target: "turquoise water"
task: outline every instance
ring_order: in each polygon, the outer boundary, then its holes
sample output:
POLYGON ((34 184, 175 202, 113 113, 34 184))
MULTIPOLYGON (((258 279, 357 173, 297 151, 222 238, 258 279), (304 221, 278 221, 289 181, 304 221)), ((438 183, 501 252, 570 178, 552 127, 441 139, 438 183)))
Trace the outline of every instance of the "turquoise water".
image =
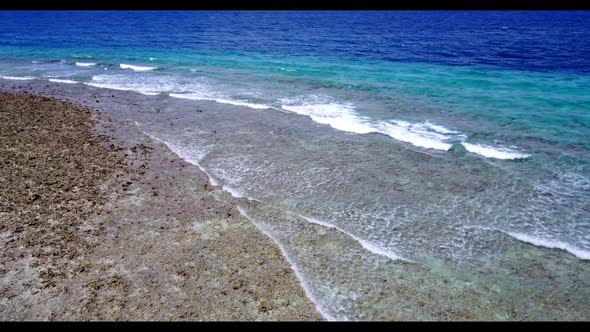
MULTIPOLYGON (((454 122, 483 120, 495 126, 491 130, 500 131, 508 127, 504 135, 514 134, 510 139, 531 135, 535 138, 563 148, 589 147, 590 98, 587 92, 590 87, 588 75, 569 73, 551 73, 509 70, 500 70, 496 68, 448 66, 418 63, 394 63, 382 61, 363 61, 333 58, 311 57, 293 57, 258 54, 244 54, 205 52, 176 52, 119 50, 36 49, 11 48, 2 48, 3 56, 21 59, 22 63, 5 63, 4 75, 27 75, 35 71, 41 76, 73 77, 83 82, 92 82, 92 76, 135 75, 133 79, 150 81, 151 77, 166 78, 176 85, 176 80, 216 80, 224 80, 230 90, 225 93, 234 96, 242 94, 246 100, 257 101, 257 93, 266 92, 269 85, 282 84, 283 91, 263 101, 273 104, 288 93, 292 85, 302 89, 316 88, 333 89, 330 94, 342 94, 339 100, 346 101, 357 96, 359 104, 367 100, 384 104, 360 110, 369 114, 390 116, 399 106, 394 104, 400 100, 420 105, 422 109, 403 110, 403 116, 428 119, 429 113, 441 113, 451 118, 446 125, 456 130, 462 125, 454 122), (116 66, 124 61, 146 66, 158 67, 158 71, 140 74, 120 70, 116 66), (99 62, 98 70, 70 68, 76 61, 99 62), (68 61, 61 65, 43 63, 57 59, 68 61), (42 62, 33 67, 30 59, 42 62), (105 67, 111 70, 102 72, 105 67)), ((135 88, 158 92, 159 86, 146 83, 135 88)), ((187 91, 179 82, 177 92, 187 91)))
MULTIPOLYGON (((264 91, 264 84, 283 84, 286 91, 290 85, 304 85, 334 89, 333 93, 358 94, 360 98, 372 98, 386 104, 380 108, 391 108, 391 104, 402 98, 436 109, 431 112, 442 112, 450 116, 460 115, 491 122, 500 130, 506 126, 523 134, 532 133, 535 137, 561 146, 580 146, 588 148, 589 103, 587 91, 590 86, 588 76, 565 73, 542 73, 472 67, 451 67, 421 64, 377 62, 358 62, 327 58, 295 58, 245 54, 186 54, 149 52, 144 55, 127 56, 125 52, 119 51, 116 57, 102 56, 97 52, 86 51, 75 57, 71 49, 48 54, 43 50, 45 58, 32 51, 26 53, 26 58, 43 62, 58 59, 74 62, 78 60, 90 59, 106 64, 116 64, 120 61, 135 62, 143 65, 160 67, 163 71, 134 77, 143 80, 166 75, 200 79, 226 79, 229 86, 234 80, 241 84, 251 84, 250 90, 243 91, 237 85, 228 94, 245 94, 246 99, 256 100, 256 92, 264 91)), ((23 68, 17 71, 14 63, 10 63, 11 69, 2 71, 7 75, 28 75, 32 70, 44 75, 77 78, 81 81, 92 81, 92 74, 124 74, 116 67, 107 73, 94 70, 74 70, 66 65, 58 66, 33 66, 29 63, 18 64, 23 68)), ((137 88, 157 92, 159 87, 146 84, 137 88)), ((411 110, 416 114, 424 110, 411 110)))
POLYGON ((140 115, 135 119, 147 134, 168 144, 176 153, 206 170, 213 181, 238 197, 250 197, 252 201, 239 203, 242 212, 281 245, 324 317, 342 319, 443 318, 455 309, 483 319, 571 319, 588 318, 590 239, 590 80, 587 12, 472 12, 256 13, 211 12, 191 13, 4 13, 0 14, 6 24, 0 35, 0 77, 13 81, 34 79, 139 92, 146 103, 165 102, 167 113, 140 115), (216 112, 197 115, 186 105, 205 105, 216 112), (418 293, 427 306, 416 304, 411 292, 418 293), (454 295, 456 309, 446 308, 454 295), (91 27, 82 22, 90 18, 97 22, 91 27), (403 298, 410 307, 404 309, 399 300, 403 298))

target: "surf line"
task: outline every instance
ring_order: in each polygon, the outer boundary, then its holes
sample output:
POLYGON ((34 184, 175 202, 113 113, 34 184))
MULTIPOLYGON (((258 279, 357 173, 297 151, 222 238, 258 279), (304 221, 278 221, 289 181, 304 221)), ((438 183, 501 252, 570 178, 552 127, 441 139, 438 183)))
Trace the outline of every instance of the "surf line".
POLYGON ((560 241, 542 239, 537 237, 522 233, 514 232, 500 231, 520 241, 539 247, 553 249, 557 249, 565 251, 571 254, 580 259, 585 260, 590 260, 590 251, 580 249, 568 243, 560 241))
MULTIPOLYGON (((414 262, 412 261, 401 257, 391 252, 387 251, 340 228, 332 224, 321 221, 290 212, 289 213, 294 214, 308 222, 336 230, 346 235, 354 240, 362 246, 366 250, 372 253, 386 257, 392 260, 400 260, 408 262, 414 262)), ((192 159, 187 159, 178 154, 175 150, 169 143, 151 135, 145 132, 143 133, 156 140, 165 144, 168 148, 176 154, 182 159, 190 163, 195 165, 208 176, 212 185, 217 186, 221 186, 223 190, 229 193, 236 198, 245 198, 252 201, 262 202, 256 199, 248 197, 239 192, 233 188, 225 186, 215 179, 196 161, 192 159)))
MULTIPOLYGON (((247 213, 239 204, 237 208, 241 215, 252 222, 260 231, 271 239, 279 248, 282 254, 290 265, 301 285, 307 297, 315 306, 318 313, 325 319, 330 321, 339 320, 332 316, 319 302, 315 296, 308 281, 304 277, 303 273, 295 263, 282 243, 267 230, 261 223, 250 216, 247 213)), ((346 235, 356 241, 366 250, 372 253, 386 257, 393 260, 400 260, 408 262, 414 261, 402 258, 388 251, 382 249, 332 224, 328 223, 287 211, 288 213, 293 214, 303 219, 308 222, 336 230, 346 235)), ((210 183, 214 186, 221 186, 223 190, 229 193, 236 198, 245 198, 250 201, 265 202, 242 195, 232 188, 223 185, 216 180, 195 160, 191 158, 188 159, 180 155, 171 144, 144 131, 141 131, 147 136, 165 145, 180 158, 196 166, 208 176, 210 183)), ((134 120, 136 126, 141 127, 142 125, 134 120)))
MULTIPOLYGON (((282 244, 273 236, 257 221, 246 213, 242 207, 238 205, 237 208, 239 213, 255 225, 255 227, 272 240, 276 244, 295 274, 307 297, 315 306, 318 313, 325 319, 331 321, 338 320, 330 314, 326 310, 318 301, 314 295, 309 284, 298 267, 293 261, 282 244)), ((199 163, 193 160, 188 160, 176 153, 169 143, 154 136, 144 131, 143 134, 165 145, 180 158, 190 163, 195 165, 208 176, 212 185, 219 186, 219 182, 214 179, 199 163)), ((222 189, 229 192, 232 196, 236 197, 232 191, 228 191, 223 185, 222 189)), ((142 125, 136 121, 134 121, 136 126, 141 127, 142 125)), ((260 201, 246 197, 249 200, 260 201)))
MULTIPOLYGON (((175 154, 181 159, 189 163, 198 167, 201 171, 207 175, 208 179, 212 186, 220 186, 222 190, 228 192, 232 197, 237 198, 244 198, 250 201, 261 203, 264 203, 259 200, 245 195, 236 189, 221 183, 217 180, 197 161, 191 158, 184 157, 175 149, 173 145, 167 142, 144 131, 142 131, 143 134, 151 138, 156 141, 161 143, 167 146, 167 148, 175 154)), ((142 127, 142 124, 134 120, 134 124, 138 127, 142 127)))
MULTIPOLYGON (((191 159, 191 160, 185 158, 178 154, 169 143, 154 136, 144 131, 142 133, 151 138, 154 140, 166 145, 170 151, 171 151, 183 160, 191 164, 195 165, 203 172, 207 175, 210 183, 214 186, 218 186, 221 184, 211 176, 209 172, 202 167, 197 161, 191 159)), ((135 122, 136 126, 141 126, 136 120, 135 122)))
POLYGON ((401 260, 407 262, 413 263, 414 261, 407 259, 401 257, 391 252, 382 249, 375 245, 352 234, 340 228, 335 225, 312 218, 306 217, 299 214, 294 214, 297 216, 305 220, 310 223, 320 225, 327 228, 334 229, 346 235, 351 238, 357 242, 366 250, 374 254, 380 255, 388 258, 392 260, 401 260))
POLYGON ((259 230, 273 241, 279 248, 282 254, 288 263, 295 274, 301 285, 307 297, 315 306, 318 313, 325 319, 329 321, 333 321, 338 320, 329 313, 327 311, 319 302, 312 292, 311 287, 307 280, 304 277, 302 272, 299 268, 293 261, 285 248, 261 223, 257 221, 252 217, 247 214, 242 207, 238 205, 237 208, 241 215, 252 222, 259 230))

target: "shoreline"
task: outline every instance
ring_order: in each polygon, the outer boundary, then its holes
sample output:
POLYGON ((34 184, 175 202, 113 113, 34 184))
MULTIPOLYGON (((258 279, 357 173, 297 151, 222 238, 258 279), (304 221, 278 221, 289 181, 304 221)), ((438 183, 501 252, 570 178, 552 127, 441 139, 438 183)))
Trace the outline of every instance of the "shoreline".
MULTIPOLYGON (((97 131, 113 138, 138 168, 145 163, 153 166, 146 169, 147 182, 128 186, 124 204, 110 206, 114 213, 130 220, 120 227, 109 229, 110 234, 124 234, 108 238, 127 251, 137 253, 135 260, 154 262, 179 253, 185 261, 169 263, 189 271, 206 269, 207 275, 186 277, 183 272, 167 271, 168 279, 155 278, 153 289, 169 289, 151 296, 154 303, 188 287, 195 285, 189 293, 215 305, 220 298, 233 308, 217 315, 202 308, 179 318, 172 304, 166 313, 147 312, 146 319, 259 320, 304 320, 308 319, 345 320, 512 320, 532 319, 581 320, 587 315, 583 292, 575 293, 559 286, 568 283, 584 289, 587 267, 571 255, 565 255, 559 250, 548 250, 502 235, 500 240, 507 243, 500 252, 501 262, 511 269, 490 270, 494 275, 483 275, 478 269, 453 270, 444 265, 417 264, 382 255, 318 219, 319 223, 310 222, 300 210, 273 204, 273 198, 257 188, 278 183, 289 185, 276 169, 305 169, 296 159, 288 167, 274 168, 265 155, 259 155, 251 177, 244 178, 245 188, 240 182, 240 170, 232 178, 234 169, 242 167, 241 150, 261 147, 264 153, 281 153, 288 147, 300 153, 308 147, 300 138, 321 139, 322 145, 352 155, 366 147, 387 153, 387 160, 379 158, 361 165, 398 165, 390 171, 396 175, 413 160, 423 162, 435 158, 396 145, 380 135, 371 135, 362 140, 340 131, 330 131, 307 118, 293 113, 262 112, 238 106, 227 106, 212 102, 171 98, 165 95, 147 96, 137 92, 106 89, 79 84, 64 84, 35 80, 26 83, 0 80, 0 91, 17 92, 57 98, 89 107, 98 125, 97 131), (260 280, 268 292, 285 294, 272 303, 259 297, 247 304, 235 299, 245 299, 235 291, 255 294, 257 288, 247 287, 237 280, 260 280), (227 258, 244 256, 255 265, 262 264, 263 270, 253 271, 244 279, 244 266, 239 260, 220 265, 227 258), (156 144, 155 152, 144 156, 131 151, 132 146, 156 144), (232 287, 229 292, 207 282, 229 273, 226 280, 232 287), (153 189, 147 183, 157 183, 170 195, 165 199, 149 196, 153 189), (141 206, 152 206, 152 201, 160 201, 159 211, 145 210, 141 206), (204 225, 195 222, 190 215, 206 216, 204 225), (280 282, 267 285, 262 275, 269 275, 280 282), (199 265, 186 266, 186 260, 196 258, 201 260, 199 265), (537 306, 523 306, 522 299, 531 299, 537 306), (210 209, 193 207, 194 203, 206 204, 210 209), (251 220, 238 216, 241 208, 251 220), (223 168, 218 167, 220 161, 228 162, 223 168), (200 247, 186 249, 191 243, 200 247), (528 260, 516 260, 525 254, 528 260), (560 291, 547 294, 554 287, 560 291), (264 149, 272 141, 273 148, 264 149), (157 249, 167 253, 152 253, 157 249), (196 235, 187 240, 186 234, 196 235)), ((121 258, 106 253, 97 256, 106 271, 121 258), (113 257, 105 261, 102 256, 113 257)), ((133 301, 133 315, 117 313, 123 321, 148 309, 133 301)), ((126 264, 147 273, 151 265, 130 262, 126 264)), ((94 311, 96 319, 105 319, 113 313, 94 311)), ((479 176, 466 173, 478 191, 479 176)), ((426 165, 420 174, 439 174, 432 170, 426 165)), ((117 270, 116 277, 125 276, 129 268, 117 270)), ((323 160, 315 153, 308 160, 323 160)), ((352 192, 361 192, 366 188, 358 187, 352 192)), ((449 169, 452 180, 454 175, 457 170, 449 169)))
MULTIPOLYGON (((10 242, 17 249, 11 257, 3 257, 5 269, 1 279, 0 317, 6 320, 320 320, 321 316, 307 297, 294 272, 277 245, 237 211, 237 204, 217 200, 215 196, 226 194, 210 183, 207 175, 196 166, 183 160, 164 145, 146 136, 131 122, 108 110, 108 106, 86 111, 87 124, 93 122, 92 136, 107 139, 109 143, 95 145, 110 149, 121 161, 122 170, 108 177, 89 185, 89 191, 100 188, 106 198, 76 226, 76 234, 88 242, 65 253, 67 257, 58 264, 37 259, 30 255, 31 249, 13 229, 3 229, 1 241, 4 252, 10 242)), ((79 107, 68 100, 64 103, 44 96, 28 84, 20 82, 15 84, 33 92, 9 96, 23 106, 28 98, 39 99, 38 103, 52 103, 62 108, 79 107)), ((2 137, 4 147, 19 148, 10 135, 2 137)), ((93 173, 84 168, 88 164, 80 163, 81 175, 93 173)), ((57 167, 69 160, 72 150, 62 155, 64 159, 57 167)), ((59 100, 66 100, 62 94, 49 92, 59 100)), ((70 221, 66 218, 51 221, 58 224, 70 221)), ((85 147, 88 141, 71 142, 85 147)), ((8 84, 2 86, 1 91, 11 90, 8 84)), ((3 173, 10 172, 11 168, 3 167, 3 173)), ((51 155, 58 148, 45 151, 51 155)), ((36 154, 34 144, 29 152, 36 154)), ((3 216, 4 222, 14 216, 3 216)), ((46 222, 41 215, 40 226, 46 222)), ((23 112, 32 111, 24 106, 23 112)))

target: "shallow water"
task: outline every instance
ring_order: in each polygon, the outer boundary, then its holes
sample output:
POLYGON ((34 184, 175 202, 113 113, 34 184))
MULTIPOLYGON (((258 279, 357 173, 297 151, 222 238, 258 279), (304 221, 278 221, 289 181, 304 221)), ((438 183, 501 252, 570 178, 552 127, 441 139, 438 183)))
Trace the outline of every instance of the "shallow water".
MULTIPOLYGON (((588 314, 587 296, 590 267, 584 252, 568 247, 553 251, 546 247, 560 246, 558 240, 548 240, 540 246, 532 245, 518 234, 533 234, 536 229, 544 231, 537 239, 560 230, 559 236, 572 236, 571 242, 583 241, 588 229, 576 222, 565 234, 563 225, 553 223, 562 216, 577 218, 575 205, 561 206, 559 199, 479 157, 467 153, 435 151, 428 153, 392 143, 387 136, 376 134, 361 135, 336 130, 290 113, 268 112, 219 104, 188 104, 183 108, 167 97, 158 116, 146 115, 136 120, 143 131, 167 143, 170 148, 186 160, 198 164, 208 172, 214 183, 220 184, 235 197, 250 198, 239 203, 242 212, 281 245, 326 317, 340 319, 579 319, 588 314), (404 305, 395 301, 403 290, 404 305), (452 305, 444 300, 453 297, 452 305)), ((584 208, 586 201, 579 201, 577 206, 584 208)))

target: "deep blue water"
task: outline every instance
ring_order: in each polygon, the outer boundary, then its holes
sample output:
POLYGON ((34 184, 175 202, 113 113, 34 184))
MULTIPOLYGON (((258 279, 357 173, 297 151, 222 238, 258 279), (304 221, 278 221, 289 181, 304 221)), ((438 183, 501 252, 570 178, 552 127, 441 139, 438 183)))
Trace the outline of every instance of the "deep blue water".
MULTIPOLYGON (((384 275, 412 269, 411 289, 425 288, 425 294, 437 293, 443 303, 448 295, 458 295, 457 306, 476 312, 482 319, 510 318, 518 310, 543 317, 590 318, 588 303, 568 293, 575 285, 579 298, 590 296, 590 121, 590 12, 499 11, 301 12, 0 12, 0 77, 10 80, 38 79, 139 92, 150 98, 217 103, 219 113, 162 112, 163 119, 137 119, 147 133, 167 143, 176 153, 206 169, 213 180, 239 195, 251 197, 267 205, 243 207, 281 245, 301 272, 318 305, 331 317, 356 319, 392 317, 402 302, 387 296, 374 284, 384 275), (526 294, 541 293, 530 302, 554 297, 554 288, 572 316, 563 316, 564 305, 530 305, 526 294), (308 230, 309 224, 334 230, 355 243, 313 238, 325 233, 308 230), (463 280, 487 279, 475 293, 482 302, 474 306, 463 280), (496 303, 500 297, 511 303, 498 305, 499 316, 490 316, 481 303, 496 303), (381 256, 411 264, 390 266, 379 260, 381 256), (331 268, 316 268, 324 263, 313 252, 329 256, 331 268), (533 274, 529 264, 539 264, 549 276, 533 274), (450 286, 433 285, 453 274, 450 286), (371 296, 355 293, 358 288, 369 287, 371 296), (433 272, 430 284, 419 279, 433 272), (286 120, 284 113, 298 116, 297 120, 286 120)), ((414 318, 431 316, 416 309, 414 318)))
POLYGON ((3 46, 21 46, 56 48, 70 47, 79 48, 127 48, 142 49, 203 50, 339 57, 404 62, 420 62, 453 65, 493 66, 522 70, 590 72, 590 13, 582 11, 483 11, 448 12, 440 11, 415 12, 411 11, 339 12, 307 11, 259 12, 255 11, 199 12, 184 11, 178 12, 43 12, 20 12, 0 12, 1 27, 0 41, 3 46))

